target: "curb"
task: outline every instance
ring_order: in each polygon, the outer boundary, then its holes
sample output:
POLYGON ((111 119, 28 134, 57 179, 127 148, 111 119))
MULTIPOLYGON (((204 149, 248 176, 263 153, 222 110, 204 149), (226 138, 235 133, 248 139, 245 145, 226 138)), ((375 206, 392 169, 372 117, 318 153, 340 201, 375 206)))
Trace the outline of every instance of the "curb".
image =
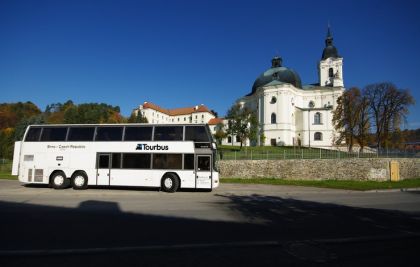
POLYGON ((420 193, 420 188, 418 187, 414 187, 416 188, 408 188, 390 189, 376 189, 363 191, 363 192, 372 193, 379 193, 396 192, 415 192, 419 191, 420 193))

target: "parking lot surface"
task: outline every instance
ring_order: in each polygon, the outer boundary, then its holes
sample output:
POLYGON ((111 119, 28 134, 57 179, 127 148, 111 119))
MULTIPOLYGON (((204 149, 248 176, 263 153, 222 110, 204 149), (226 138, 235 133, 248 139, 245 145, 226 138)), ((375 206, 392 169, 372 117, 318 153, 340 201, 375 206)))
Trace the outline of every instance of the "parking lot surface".
POLYGON ((110 266, 122 261, 128 264, 140 260, 147 265, 195 265, 198 260, 205 266, 216 264, 268 265, 273 266, 281 263, 302 265, 313 264, 349 265, 358 264, 405 262, 411 264, 418 246, 420 230, 420 193, 416 191, 367 192, 286 186, 224 184, 211 192, 182 191, 173 194, 161 192, 157 189, 137 188, 92 188, 82 191, 76 191, 72 189, 54 190, 44 186, 23 186, 18 181, 0 180, 0 262, 12 266, 30 263, 35 266, 52 265, 73 266, 82 259, 85 266, 99 264, 110 266), (202 263, 203 258, 211 258, 202 263))

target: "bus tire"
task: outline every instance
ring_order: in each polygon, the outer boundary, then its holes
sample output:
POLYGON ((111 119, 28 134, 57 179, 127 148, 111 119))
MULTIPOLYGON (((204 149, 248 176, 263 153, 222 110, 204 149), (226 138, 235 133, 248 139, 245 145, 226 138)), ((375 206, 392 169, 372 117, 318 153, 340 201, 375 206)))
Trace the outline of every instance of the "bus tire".
POLYGON ((50 184, 52 188, 57 189, 64 189, 68 187, 70 183, 69 179, 67 179, 65 174, 61 171, 57 171, 53 173, 50 179, 50 184))
POLYGON ((162 178, 161 183, 161 189, 166 192, 171 193, 172 193, 176 192, 179 187, 179 181, 178 177, 174 174, 170 173, 166 173, 162 178))
POLYGON ((72 188, 75 190, 83 190, 87 189, 88 185, 88 178, 85 172, 75 172, 72 177, 71 182, 72 188))

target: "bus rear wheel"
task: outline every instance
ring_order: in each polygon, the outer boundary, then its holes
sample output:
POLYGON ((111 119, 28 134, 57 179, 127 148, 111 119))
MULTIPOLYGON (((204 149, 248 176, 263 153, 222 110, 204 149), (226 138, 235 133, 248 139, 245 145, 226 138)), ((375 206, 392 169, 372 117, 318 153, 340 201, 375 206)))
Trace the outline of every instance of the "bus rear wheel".
POLYGON ((176 192, 179 186, 179 181, 177 176, 176 178, 176 175, 170 173, 164 175, 161 182, 161 187, 163 191, 167 192, 172 193, 176 192))
POLYGON ((83 172, 75 172, 77 173, 73 174, 71 181, 72 188, 75 190, 82 190, 87 189, 88 183, 88 179, 87 175, 83 172))
POLYGON ((69 181, 70 180, 66 178, 65 174, 61 171, 57 171, 51 176, 50 185, 55 189, 64 189, 68 187, 70 183, 69 181))

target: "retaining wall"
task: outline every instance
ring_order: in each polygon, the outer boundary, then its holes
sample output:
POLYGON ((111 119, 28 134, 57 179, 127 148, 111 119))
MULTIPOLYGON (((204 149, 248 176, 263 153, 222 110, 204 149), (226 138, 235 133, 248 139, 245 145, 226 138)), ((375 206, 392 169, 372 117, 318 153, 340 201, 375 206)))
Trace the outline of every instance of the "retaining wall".
POLYGON ((218 162, 221 177, 226 178, 256 178, 261 177, 297 180, 365 180, 386 181, 390 180, 390 162, 395 161, 399 162, 401 180, 416 178, 420 178, 420 158, 382 159, 368 159, 354 158, 352 159, 316 159, 284 160, 223 160, 218 162))

